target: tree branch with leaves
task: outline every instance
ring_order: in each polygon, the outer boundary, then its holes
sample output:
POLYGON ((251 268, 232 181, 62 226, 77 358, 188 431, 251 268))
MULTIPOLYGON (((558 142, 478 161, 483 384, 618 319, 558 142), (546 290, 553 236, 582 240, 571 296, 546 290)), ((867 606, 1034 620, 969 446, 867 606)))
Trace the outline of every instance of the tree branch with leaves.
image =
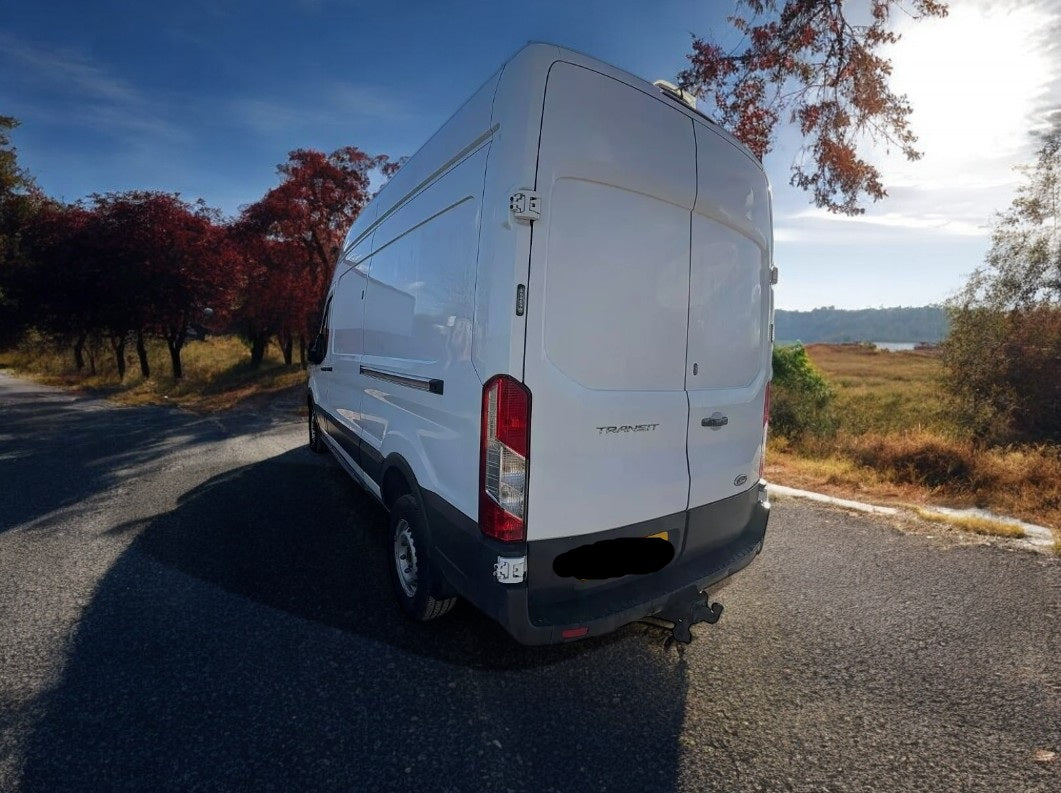
POLYGON ((736 13, 727 19, 742 41, 730 50, 713 41, 695 36, 688 66, 678 77, 681 87, 714 105, 718 120, 761 159, 773 148, 779 122, 784 118, 797 127, 805 142, 792 168, 791 184, 811 193, 815 204, 832 212, 853 215, 864 213, 864 199, 875 201, 887 196, 879 169, 867 160, 866 147, 882 142, 896 147, 910 160, 921 158, 909 121, 912 109, 906 97, 893 92, 888 83, 893 69, 884 49, 900 40, 891 19, 902 12, 915 19, 946 16, 948 6, 938 0, 869 0, 867 7, 842 0, 739 0, 736 13))

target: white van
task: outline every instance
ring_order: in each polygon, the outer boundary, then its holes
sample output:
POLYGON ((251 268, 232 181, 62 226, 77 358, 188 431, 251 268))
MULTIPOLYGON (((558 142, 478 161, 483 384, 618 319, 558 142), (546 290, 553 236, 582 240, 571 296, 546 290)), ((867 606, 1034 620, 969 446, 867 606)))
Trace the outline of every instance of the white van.
POLYGON ((531 43, 495 73, 391 179, 353 224, 337 264, 308 383, 310 445, 326 450, 390 511, 390 556, 396 596, 410 617, 426 620, 447 612, 459 595, 495 619, 523 644, 545 644, 597 635, 648 616, 682 626, 717 619, 702 593, 749 563, 762 548, 769 510, 762 475, 772 347, 772 239, 769 185, 760 165, 740 143, 669 91, 574 51, 531 43))

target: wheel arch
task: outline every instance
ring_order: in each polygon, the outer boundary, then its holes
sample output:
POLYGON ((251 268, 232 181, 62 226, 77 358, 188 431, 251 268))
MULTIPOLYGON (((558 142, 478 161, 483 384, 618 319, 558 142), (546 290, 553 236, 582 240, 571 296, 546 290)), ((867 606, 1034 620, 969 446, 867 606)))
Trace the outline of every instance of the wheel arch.
POLYGON ((380 482, 380 496, 384 506, 390 510, 396 500, 407 493, 413 495, 422 511, 425 505, 418 481, 411 467, 404 457, 397 453, 391 453, 384 460, 380 482))

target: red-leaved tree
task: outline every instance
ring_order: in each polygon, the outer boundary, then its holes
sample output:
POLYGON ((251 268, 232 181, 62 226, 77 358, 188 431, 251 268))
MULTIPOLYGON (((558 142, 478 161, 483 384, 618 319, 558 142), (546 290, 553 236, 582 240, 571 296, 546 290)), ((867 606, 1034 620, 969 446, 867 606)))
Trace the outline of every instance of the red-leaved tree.
POLYGON ((679 75, 680 86, 713 104, 719 121, 761 158, 772 148, 778 122, 784 118, 798 127, 805 143, 792 169, 791 184, 812 193, 815 204, 836 213, 861 214, 864 195, 875 202, 886 195, 879 170, 866 159, 864 147, 883 141, 895 146, 911 161, 920 157, 909 121, 912 109, 906 97, 894 93, 889 86, 891 63, 881 51, 898 40, 891 18, 900 12, 915 18, 946 16, 947 4, 938 0, 869 0, 858 4, 843 0, 737 0, 737 12, 728 20, 742 39, 736 49, 726 49, 712 41, 694 37, 690 66, 679 75))
POLYGON ((387 173, 388 157, 369 155, 349 145, 328 154, 311 150, 291 151, 288 161, 277 168, 283 180, 259 201, 245 208, 233 232, 247 259, 247 287, 239 313, 240 323, 251 344, 251 366, 260 365, 268 337, 276 335, 286 363, 292 363, 294 342, 299 342, 300 362, 305 365, 306 338, 332 274, 337 252, 349 227, 370 198, 370 174, 378 168, 387 173))
MULTIPOLYGON (((101 293, 100 284, 88 262, 86 251, 94 235, 95 217, 92 211, 78 204, 66 205, 46 201, 28 223, 21 226, 20 235, 26 255, 12 265, 7 287, 15 301, 26 308, 30 324, 57 343, 71 346, 76 367, 79 372, 84 370, 86 345, 94 342, 100 323, 99 313, 101 293)), ((95 373, 95 353, 89 356, 91 374, 95 373)))
POLYGON ((241 282, 240 257, 229 239, 218 212, 201 201, 191 205, 176 194, 140 191, 94 196, 94 209, 100 221, 95 243, 98 256, 109 258, 112 272, 106 275, 115 315, 105 324, 115 345, 135 331, 143 375, 149 374, 143 336, 149 332, 166 340, 174 379, 184 376, 181 355, 192 325, 221 324, 229 317, 241 282))

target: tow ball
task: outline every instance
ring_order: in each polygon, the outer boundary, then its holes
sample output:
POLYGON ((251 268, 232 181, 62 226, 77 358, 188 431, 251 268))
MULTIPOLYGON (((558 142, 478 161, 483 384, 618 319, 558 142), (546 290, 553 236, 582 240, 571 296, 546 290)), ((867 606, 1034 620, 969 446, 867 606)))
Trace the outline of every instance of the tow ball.
POLYGON ((713 624, 718 623, 724 607, 718 602, 710 603, 708 592, 699 592, 692 598, 671 603, 655 615, 643 618, 642 622, 660 627, 669 632, 664 641, 664 648, 668 649, 676 643, 686 645, 692 642, 691 626, 702 622, 713 624))

